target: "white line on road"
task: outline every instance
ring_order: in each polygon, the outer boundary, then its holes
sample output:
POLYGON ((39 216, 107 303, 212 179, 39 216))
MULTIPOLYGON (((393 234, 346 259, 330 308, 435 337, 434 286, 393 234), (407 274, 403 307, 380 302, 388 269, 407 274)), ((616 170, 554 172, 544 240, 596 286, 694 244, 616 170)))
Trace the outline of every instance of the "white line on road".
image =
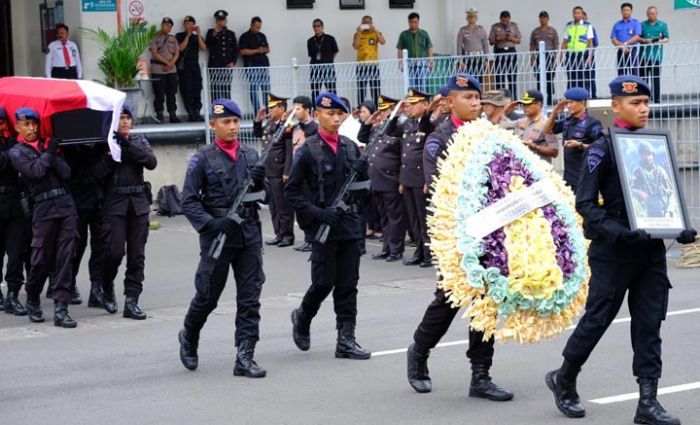
MULTIPOLYGON (((614 396, 590 400, 590 402, 602 405, 638 399, 640 394, 636 393, 630 393, 614 396)), ((668 394, 699 389, 700 389, 700 381, 691 383, 673 386, 662 388, 658 390, 658 395, 668 394)))
MULTIPOLYGON (((372 357, 377 357, 389 355, 405 353, 407 350, 407 348, 400 348, 402 349, 397 349, 375 352, 372 353, 372 357)), ((469 341, 468 339, 464 340, 460 340, 441 343, 437 344, 436 348, 450 347, 451 346, 468 345, 469 341)), ((692 308, 694 309, 689 309, 673 311, 667 313, 667 316, 674 316, 690 314, 695 313, 700 313, 700 308, 692 308)), ((629 317, 615 319, 612 323, 615 324, 622 323, 626 323, 631 321, 631 317, 629 317)), ((574 326, 567 328, 569 329, 573 329, 576 327, 574 326)))

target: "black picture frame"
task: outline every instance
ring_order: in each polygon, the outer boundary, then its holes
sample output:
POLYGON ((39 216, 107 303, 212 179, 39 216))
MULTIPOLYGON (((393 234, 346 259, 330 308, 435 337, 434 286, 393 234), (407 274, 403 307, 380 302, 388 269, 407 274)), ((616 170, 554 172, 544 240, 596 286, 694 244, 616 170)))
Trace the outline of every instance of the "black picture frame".
POLYGON ((342 9, 364 9, 365 7, 365 0, 339 0, 339 8, 342 9))
POLYGON ((675 239, 683 230, 690 229, 691 225, 678 173, 678 164, 672 144, 670 132, 666 130, 644 129, 633 131, 613 127, 609 129, 613 152, 619 175, 631 230, 644 229, 654 238, 675 239))

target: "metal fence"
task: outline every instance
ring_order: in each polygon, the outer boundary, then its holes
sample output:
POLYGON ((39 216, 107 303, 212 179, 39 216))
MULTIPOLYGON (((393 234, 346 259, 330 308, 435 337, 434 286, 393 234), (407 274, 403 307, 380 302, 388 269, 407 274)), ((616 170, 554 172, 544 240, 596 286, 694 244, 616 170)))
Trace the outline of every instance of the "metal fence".
MULTIPOLYGON (((204 96, 206 114, 211 100, 220 97, 235 99, 241 106, 246 120, 252 120, 258 108, 265 106, 267 93, 290 98, 299 95, 314 97, 319 91, 330 90, 348 99, 353 107, 365 100, 375 100, 379 94, 402 99, 410 86, 434 94, 457 71, 468 71, 481 79, 484 90, 509 89, 515 98, 530 89, 540 89, 549 105, 561 98, 568 87, 579 86, 586 87, 594 98, 606 98, 610 96, 608 84, 621 70, 647 78, 655 86, 650 123, 651 127, 669 129, 672 134, 683 186, 689 211, 696 223, 700 223, 700 175, 697 170, 700 160, 700 41, 665 44, 659 51, 648 47, 636 47, 626 53, 615 47, 601 47, 580 52, 545 51, 542 44, 539 51, 465 56, 436 56, 431 63, 426 59, 408 59, 405 51, 403 59, 318 65, 299 64, 293 58, 290 65, 265 68, 204 68, 205 91, 204 96)), ((252 142, 250 130, 243 133, 245 142, 252 142)))

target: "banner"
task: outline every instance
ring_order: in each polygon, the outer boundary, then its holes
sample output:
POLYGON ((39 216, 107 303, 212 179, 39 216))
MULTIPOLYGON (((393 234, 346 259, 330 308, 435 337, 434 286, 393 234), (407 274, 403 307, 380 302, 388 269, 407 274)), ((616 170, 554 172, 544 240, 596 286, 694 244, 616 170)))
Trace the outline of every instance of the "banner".
POLYGON ((674 9, 699 8, 700 8, 700 0, 674 0, 674 9))

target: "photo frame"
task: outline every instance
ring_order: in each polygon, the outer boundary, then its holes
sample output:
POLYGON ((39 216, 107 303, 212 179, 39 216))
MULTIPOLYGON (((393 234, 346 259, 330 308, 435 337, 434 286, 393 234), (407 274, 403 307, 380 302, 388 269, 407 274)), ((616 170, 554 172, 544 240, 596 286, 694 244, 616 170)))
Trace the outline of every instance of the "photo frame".
POLYGON ((684 230, 691 228, 690 222, 679 178, 676 156, 671 143, 670 132, 666 130, 644 129, 633 131, 611 127, 610 131, 613 153, 618 170, 631 230, 644 229, 654 238, 674 239, 684 230))
POLYGON ((339 5, 340 9, 364 9, 365 7, 365 0, 339 0, 339 5))

